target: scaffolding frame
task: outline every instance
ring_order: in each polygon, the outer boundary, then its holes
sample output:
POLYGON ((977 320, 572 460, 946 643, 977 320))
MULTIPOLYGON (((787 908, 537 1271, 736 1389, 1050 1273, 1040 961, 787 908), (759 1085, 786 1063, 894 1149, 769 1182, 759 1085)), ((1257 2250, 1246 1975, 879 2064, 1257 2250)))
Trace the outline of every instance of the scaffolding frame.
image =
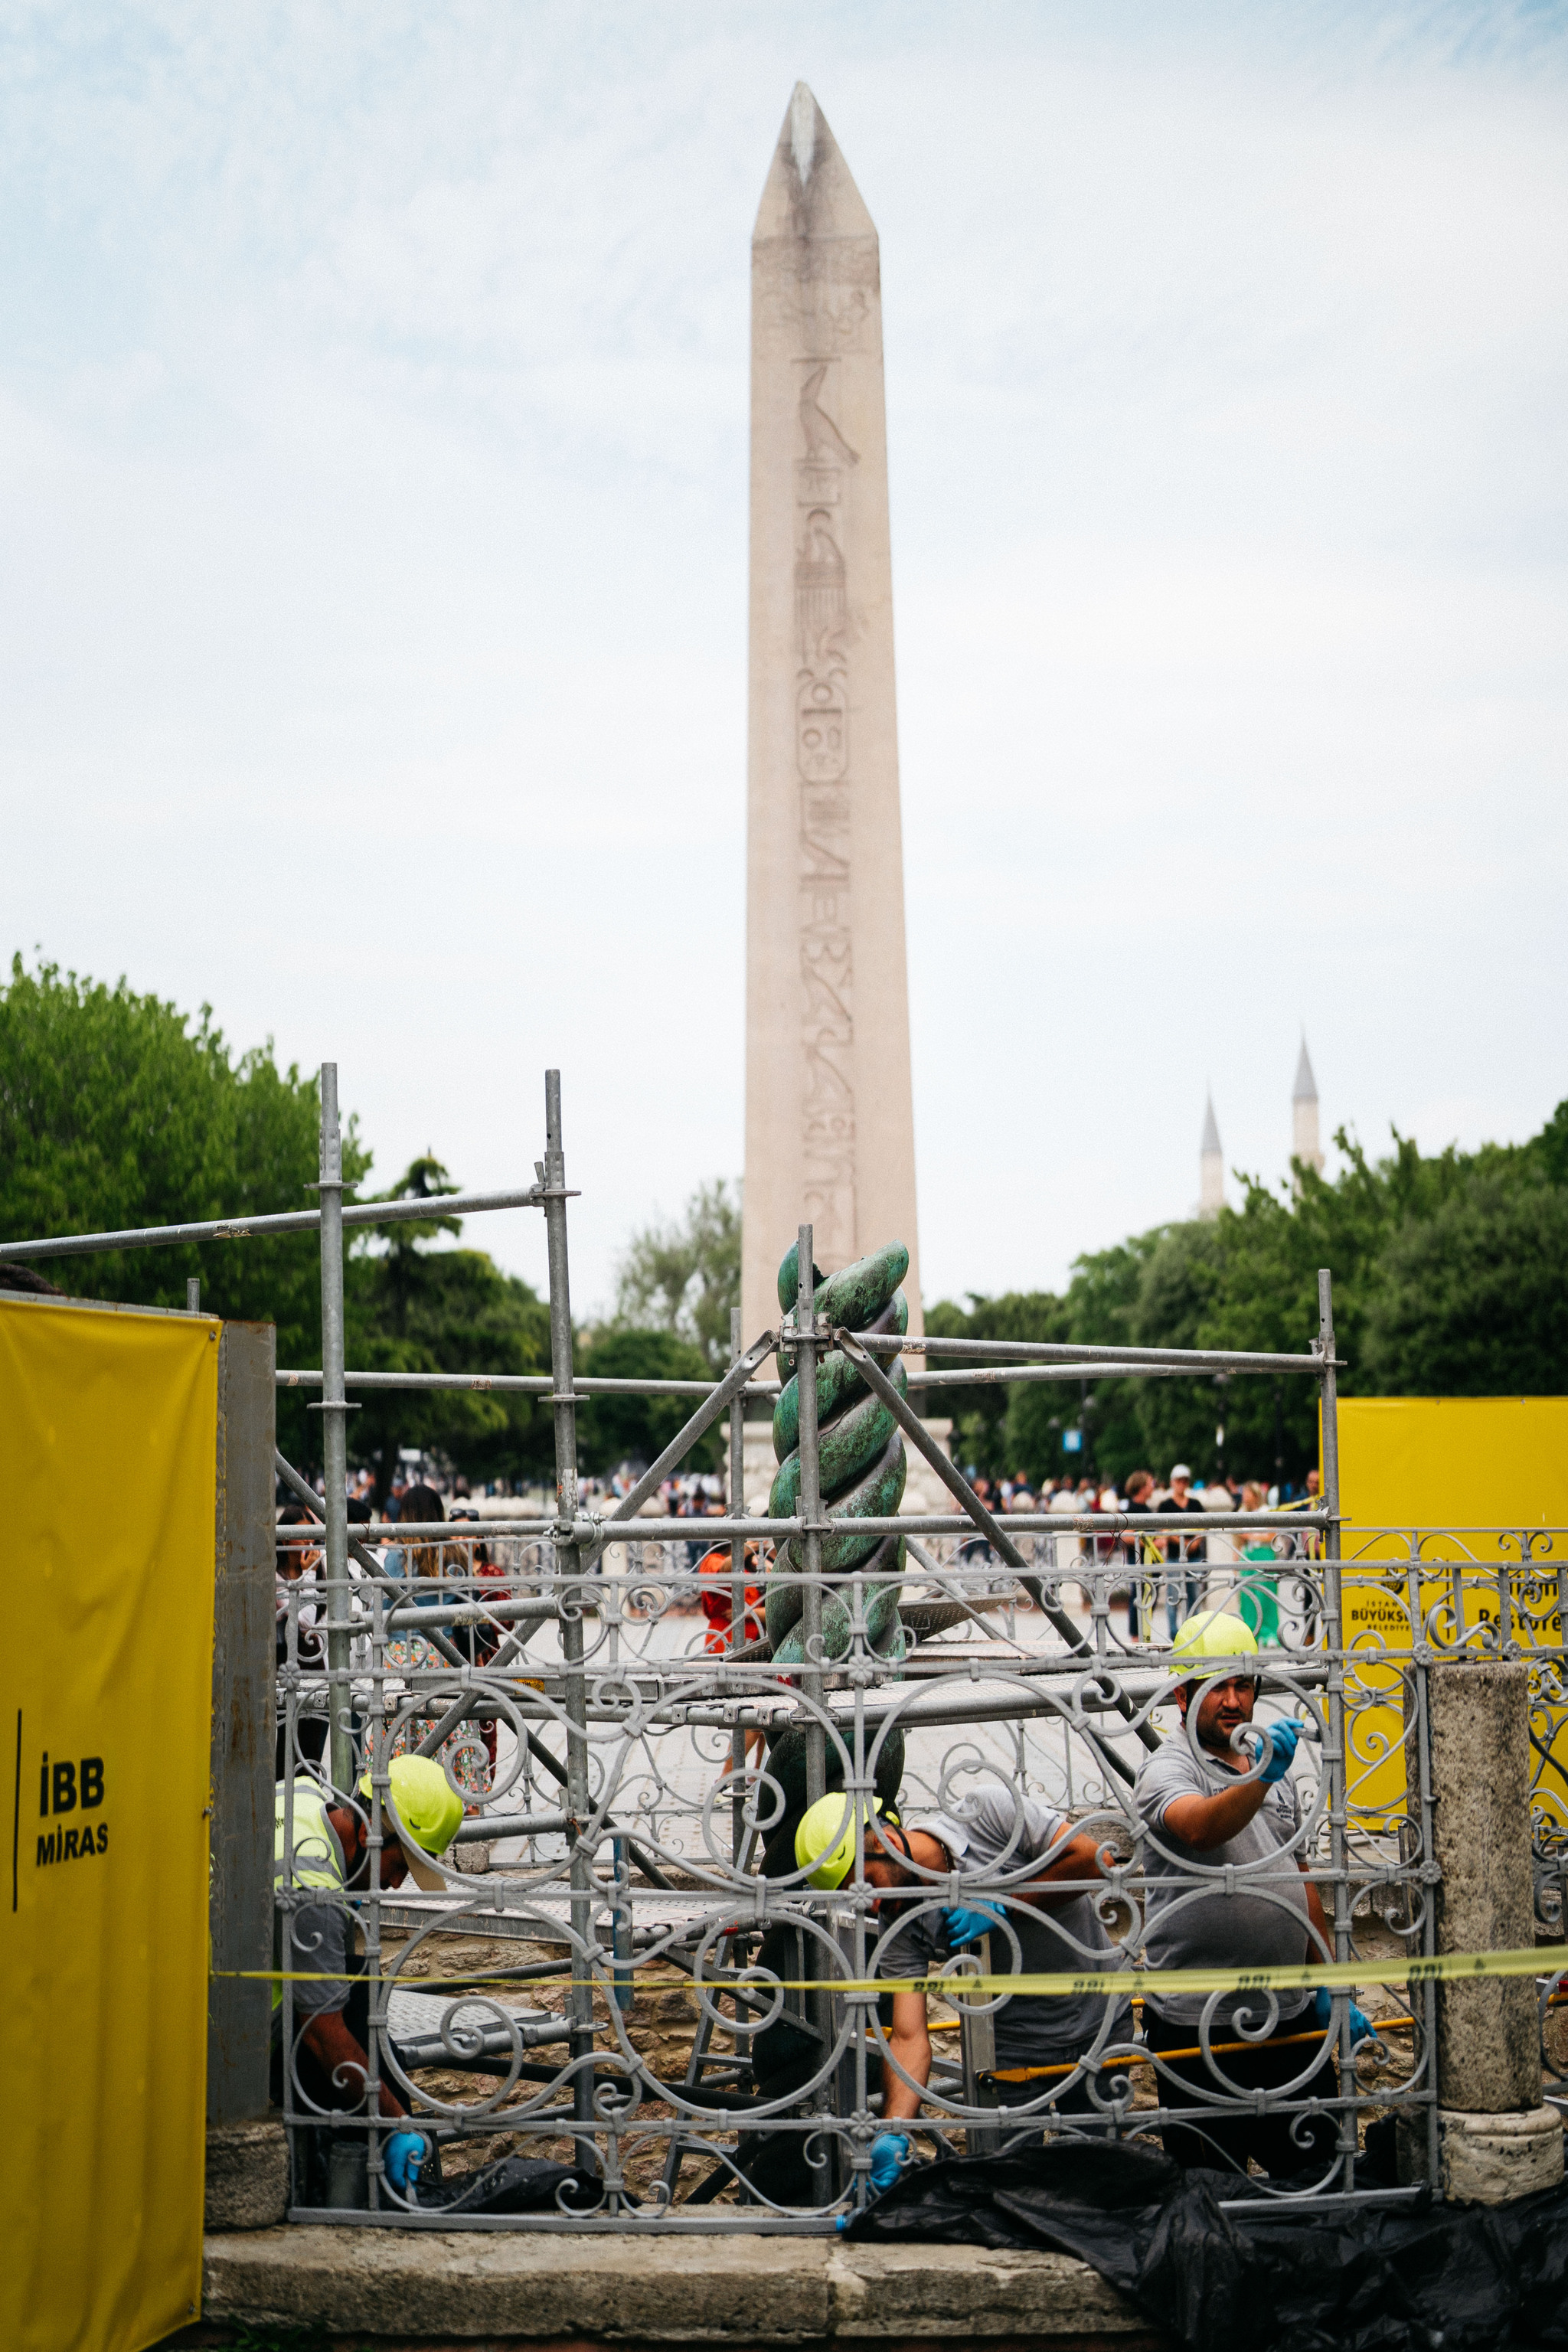
MULTIPOLYGON (((998 1915, 984 1946, 936 1966, 959 2050, 922 2084, 927 2142, 983 2150, 1054 2133, 1126 2137, 1258 2114, 1280 2117, 1305 2157, 1301 2176, 1263 2192, 1311 2205, 1394 2192, 1357 2185, 1367 2115, 1403 2112, 1437 2165, 1433 1985, 1423 1984, 1358 2062, 1343 1998, 1286 2084, 1260 2092, 1226 2065, 1282 2021, 1273 1995, 1237 2012, 1214 1994, 1195 2024, 1199 2083, 1118 2022, 1114 2000, 1072 2064, 1021 2084, 995 2055, 1008 2001, 966 1995, 963 1979, 1023 1951, 1026 1809, 1044 1792, 1064 1839, 1089 1829, 1099 1843, 1094 1874, 1072 1885, 1110 1930, 1115 1961, 1136 1964, 1155 1875, 1177 1907, 1213 1898, 1214 1875, 1173 1857, 1131 1796, 1137 1758, 1162 1744, 1179 1675, 1150 1632, 1193 1595, 1275 1608, 1282 1635, 1264 1652, 1263 1699, 1307 1726, 1297 1834, 1249 1890, 1277 1910, 1317 1888, 1336 1960, 1349 1960, 1372 1918, 1406 1951, 1433 1952, 1433 1851, 1426 1674, 1444 1655, 1529 1655, 1537 1785, 1549 1801, 1537 1880, 1562 1906, 1563 1805, 1564 1530, 1521 1530, 1512 1567, 1487 1561, 1453 1530, 1400 1530, 1405 1559, 1351 1564, 1404 1612, 1406 1642, 1346 1644, 1331 1278, 1320 1275, 1318 1337, 1298 1355, 910 1339, 832 1328, 816 1310, 810 1226, 798 1229, 799 1297, 778 1324, 746 1345, 734 1318, 729 1370, 713 1382, 593 1379, 574 1372, 560 1074, 545 1074, 545 1153, 530 1187, 443 1199, 444 1213, 538 1206, 547 1223, 550 1374, 361 1373, 344 1363, 343 1246, 353 1226, 429 1213, 427 1202, 345 1203, 335 1065, 322 1066, 319 1210, 0 1244, 0 1261, 315 1230, 321 1240, 322 1367, 277 1372, 278 1386, 320 1388, 324 1493, 278 1457, 281 1483, 319 1512, 324 1575, 286 1595, 277 1706, 284 1769, 277 1899, 284 2084, 297 2220, 453 2229, 824 2231, 867 2200, 880 2084, 909 2083, 868 1984, 890 1972, 911 1927, 963 1899, 998 1915), (887 1377, 882 1359, 931 1351, 959 1369, 908 1373, 908 1389, 1129 1375, 1302 1376, 1320 1390, 1324 1491, 1318 1509, 1250 1513, 993 1515, 887 1377), (551 1399, 558 1507, 543 1517, 349 1527, 346 1469, 351 1390, 506 1389, 551 1399), (870 1647, 863 1573, 826 1570, 814 1368, 829 1347, 847 1353, 956 1508, 855 1522, 861 1534, 905 1538, 911 1645, 889 1661, 870 1647), (323 2106, 300 2079, 309 1967, 295 1931, 321 1890, 298 1884, 294 1793, 307 1780, 365 1826, 369 1884, 332 1898, 364 1949, 367 2072, 350 2105, 323 2106), (965 1738, 913 1769, 930 1811, 958 1813, 982 1771, 1014 1792, 1020 1840, 986 1869, 932 1874, 885 1933, 866 1870, 865 1810, 889 1740, 918 1744, 951 1728, 965 1738), (384 2084, 448 2152, 499 2135, 579 2168, 542 2210, 471 2214, 398 2194, 384 2171, 384 2084), (857 1828, 854 1872, 831 1895, 756 1864, 784 1801, 754 1743, 803 1729, 808 1799, 839 1788, 857 1828), (611 1392, 689 1396, 695 1408, 678 1435, 608 1513, 584 1509, 577 1473, 577 1404, 611 1392), (381 1857, 397 1845, 389 1764, 406 1750, 437 1756, 469 1809, 436 1896, 380 1888, 381 1857), (748 1513, 742 1491, 744 1406, 774 1400, 791 1370, 800 1376, 800 1509, 789 1518, 748 1513), (781 1673, 751 1626, 746 1546, 801 1542, 804 1659, 781 1673), (469 1944, 531 1947, 506 1981, 562 1988, 562 2008, 519 2011, 493 1990, 418 1994, 431 1956, 469 1944), (730 1507, 702 1521, 643 1515, 661 1483, 727 1412, 730 1507), (641 1986, 690 1985, 698 2024, 681 2083, 662 2076, 627 2029, 641 1986), (665 1637, 701 1589, 695 1565, 670 1565, 693 1542, 728 1551, 728 1634, 693 1657, 665 1637), (785 2018, 818 2055, 804 2077, 770 2092, 758 2045, 785 2018), (1397 1822, 1360 1786, 1387 1763, 1390 1690, 1397 1686, 1407 1774, 1397 1822), (794 2143, 805 2193, 770 2197, 746 2145, 794 2143), (1271 1544, 1274 1560, 1193 1579, 1189 1543, 1271 1544), (426 1602, 384 1553, 440 1549, 437 1596, 426 1602), (521 1855, 477 1880, 456 1865, 465 1847, 512 1844, 521 1855), (823 1652, 826 1596, 848 1604, 848 1651, 823 1652), (799 1963, 794 1979, 755 1957, 780 1930, 799 1963), (708 1785, 658 1759, 671 1743, 695 1751, 708 1785), (1405 2033, 1412 2062, 1391 2084, 1381 2062, 1405 2033), (477 1547, 508 1548, 500 1576, 480 1572, 477 1547), (677 2196, 692 2160, 709 2167, 694 2192, 677 2196)), ((1110 1972, 1101 1947, 1078 1945, 1082 1965, 1110 1972)))

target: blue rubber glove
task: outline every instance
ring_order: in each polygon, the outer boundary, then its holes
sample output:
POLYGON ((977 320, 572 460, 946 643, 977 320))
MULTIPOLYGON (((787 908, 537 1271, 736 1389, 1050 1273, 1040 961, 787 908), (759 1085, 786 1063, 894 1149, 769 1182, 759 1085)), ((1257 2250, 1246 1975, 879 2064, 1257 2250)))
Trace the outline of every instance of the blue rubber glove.
POLYGON ((384 2161, 386 2179, 396 2190, 412 2200, 416 2195, 418 2173, 428 2154, 428 2143, 424 2134, 401 2129, 389 2137, 384 2150, 384 2161))
MULTIPOLYGON (((1352 2045, 1368 2039, 1376 2039, 1376 2029, 1373 2022, 1352 2000, 1349 2003, 1352 2045)), ((1331 2019, 1332 1997, 1328 1987, 1319 1987, 1316 1991, 1314 2002, 1315 2022, 1325 2031, 1329 2028, 1331 2019)))
POLYGON ((954 1949, 978 1940, 1002 1923, 1002 1914, 999 1908, 983 1904, 971 1906, 954 1906, 944 1910, 942 1915, 950 1947, 954 1949))
POLYGON ((901 2171, 913 2158, 912 2142, 901 2132, 888 2130, 878 2135, 870 2146, 870 2180, 873 2189, 879 2195, 891 2186, 901 2171))
POLYGON ((1264 1785, 1277 1783, 1285 1776, 1294 1758, 1300 1733, 1300 1724, 1297 1718, 1287 1718, 1266 1727, 1255 1727, 1266 1743, 1267 1752, 1258 1778, 1264 1785))

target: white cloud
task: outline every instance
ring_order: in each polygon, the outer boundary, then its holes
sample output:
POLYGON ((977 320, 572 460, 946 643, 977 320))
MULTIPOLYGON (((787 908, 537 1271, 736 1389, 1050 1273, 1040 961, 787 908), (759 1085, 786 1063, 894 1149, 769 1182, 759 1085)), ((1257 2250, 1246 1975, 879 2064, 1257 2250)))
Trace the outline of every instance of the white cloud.
MULTIPOLYGON (((0 871, 4 940, 217 1009, 231 1034, 310 1063, 334 1053, 386 1173, 433 1141, 467 1182, 500 1181, 537 1156, 543 1062, 564 1067, 580 1297, 599 1298, 628 1226, 741 1159, 747 238, 773 137, 796 72, 812 79, 882 231, 923 1262, 936 1289, 1057 1280, 1073 1254, 1188 1207, 1207 1078, 1231 1164, 1282 1170, 1299 1024, 1307 1024, 1329 1129, 1347 1117, 1373 1143, 1393 1118, 1430 1142, 1528 1132, 1567 1089, 1552 959, 1564 819, 1563 20, 1478 10, 800 9, 469 6, 14 11, 0 63, 0 768, 14 857, 0 871)), ((512 1217, 487 1239, 537 1277, 541 1237, 512 1217)))

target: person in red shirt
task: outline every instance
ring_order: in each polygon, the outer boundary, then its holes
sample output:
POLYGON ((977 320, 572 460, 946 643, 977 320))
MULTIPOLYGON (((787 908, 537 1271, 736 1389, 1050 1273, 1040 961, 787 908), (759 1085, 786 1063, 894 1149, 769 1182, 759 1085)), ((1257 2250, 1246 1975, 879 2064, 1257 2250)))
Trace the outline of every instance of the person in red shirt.
MULTIPOLYGON (((731 1647, 732 1611, 731 1545, 727 1542, 707 1551, 698 1562, 697 1574, 713 1580, 700 1590, 700 1602, 708 1624, 704 1643, 705 1651, 719 1654, 731 1647)), ((744 1591, 744 1622, 740 1639, 742 1643, 760 1638, 763 1629, 763 1597, 761 1588, 749 1580, 749 1574, 756 1570, 758 1547, 753 1539, 745 1544, 744 1558, 748 1579, 744 1591)))
MULTIPOLYGON (((710 1654, 724 1654, 731 1648, 732 1625, 731 1548, 726 1542, 709 1550, 698 1562, 697 1574, 709 1581, 700 1587, 699 1599, 707 1624, 703 1649, 710 1654)), ((764 1604, 762 1588, 749 1580, 758 1564, 758 1544, 753 1540, 746 1543, 744 1556, 747 1579, 744 1588, 743 1620, 740 1634, 740 1645, 761 1638, 764 1629, 764 1604)), ((746 1758, 749 1765, 762 1752, 764 1736, 759 1728, 746 1734, 746 1758)))

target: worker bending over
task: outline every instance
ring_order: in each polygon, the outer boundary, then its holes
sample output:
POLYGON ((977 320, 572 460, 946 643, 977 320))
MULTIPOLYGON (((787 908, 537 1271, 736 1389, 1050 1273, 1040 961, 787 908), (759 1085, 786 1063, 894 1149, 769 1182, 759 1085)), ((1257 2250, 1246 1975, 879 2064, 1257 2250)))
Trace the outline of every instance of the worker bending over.
MULTIPOLYGON (((1256 1635, 1241 1619, 1212 1609, 1184 1620, 1175 1633, 1172 1654, 1193 1671, 1174 1690, 1183 1725, 1142 1765, 1133 1797, 1144 1826, 1145 1951, 1150 1969, 1293 1968, 1334 1958, 1331 1931, 1305 1856, 1300 1801, 1289 1771, 1302 1727, 1296 1718, 1253 1724, 1260 1678, 1242 1663, 1258 1650, 1256 1635)), ((1327 2115, 1258 2114, 1209 2102, 1264 2089, 1287 2090, 1300 2100, 1337 2096, 1337 2076, 1328 2040, 1318 2036, 1332 2019, 1331 1996, 1298 1989, 1276 1991, 1277 2020, 1267 2036, 1237 2048, 1269 2013, 1267 1992, 1146 1994, 1143 2035, 1152 2053, 1171 2054, 1159 2080, 1163 2104, 1206 2107, 1205 2116, 1163 2126, 1165 2150, 1183 2165, 1247 2172, 1249 2157, 1276 2177, 1326 2173, 1336 2157, 1337 2126, 1327 2115), (1213 2064, 1197 2049, 1206 2016, 1213 2064)), ((1372 2030, 1353 2003, 1351 2022, 1357 2040, 1372 2030)))
MULTIPOLYGON (((278 1782, 275 1794, 275 1879, 279 1888, 310 1893, 313 1898, 274 1915, 274 1967, 295 1977, 293 2004, 298 2025, 291 2059, 299 2106, 349 2112, 362 2107, 368 2076, 369 1997, 362 1955, 353 1951, 355 1919, 346 1897, 368 1886, 369 1860, 366 1814, 349 1805, 330 1806, 320 1782, 301 1776, 292 1782, 291 1869, 286 1851, 286 1781, 278 1782)), ((447 1851, 463 1817, 463 1805, 440 1766, 426 1758, 399 1757, 389 1765, 390 1805, 383 1811, 387 1836, 381 1851, 379 1882, 383 1891, 396 1888, 409 1875, 433 1892, 446 1885, 432 1861, 447 1851)), ((391 2136, 384 2151, 386 2177, 400 2193, 409 2194, 429 2147, 423 2135, 407 2130, 391 2136)), ((283 1987, 276 1978, 273 1983, 271 2095, 275 2105, 284 2105, 283 1987)), ((379 2115, 402 2118, 406 2110, 384 2079, 379 2084, 379 2115)), ((330 2133, 310 2133, 313 2169, 323 2167, 330 2133)), ((368 1812, 372 1787, 368 1774, 359 1785, 368 1812)), ((322 2193, 300 2196, 300 2202, 327 2202, 322 2193)), ((320 2178, 301 2186, 323 2191, 320 2178)))
MULTIPOLYGON (((988 1934, 992 1974, 1016 1973, 1009 1928, 1017 1944, 1017 1971, 1104 1972, 1127 1969, 1129 1957, 1113 1943, 1094 1906, 1094 1891, 1103 1886, 1096 1841, 1038 1800, 1019 1797, 1004 1782, 983 1782, 963 1801, 962 1815, 940 1811, 914 1813, 901 1826, 878 1817, 866 1822, 864 1878, 878 1890, 875 1969, 882 1977, 925 1977, 988 1934), (984 1888, 966 1902, 937 1906, 937 1882, 954 1874, 984 1877, 984 1888)), ((1009 1996, 994 2014, 996 2069, 1063 2069, 1020 2086, 1021 2100, 1054 2094, 1049 2113, 1091 2111, 1099 2051, 1131 2034, 1131 2001, 1119 1995, 1009 1996)), ((885 2188, 913 2155, 909 2135, 890 2127, 916 2117, 932 2063, 925 1994, 894 1991, 886 2032, 890 2065, 883 2066, 883 2129, 872 2145, 872 2186, 885 2188)), ((806 1811, 796 1835, 797 1864, 812 1866, 808 1884, 828 1889, 843 1885, 854 1864, 855 1828, 844 1798, 830 1795, 806 1811)))

